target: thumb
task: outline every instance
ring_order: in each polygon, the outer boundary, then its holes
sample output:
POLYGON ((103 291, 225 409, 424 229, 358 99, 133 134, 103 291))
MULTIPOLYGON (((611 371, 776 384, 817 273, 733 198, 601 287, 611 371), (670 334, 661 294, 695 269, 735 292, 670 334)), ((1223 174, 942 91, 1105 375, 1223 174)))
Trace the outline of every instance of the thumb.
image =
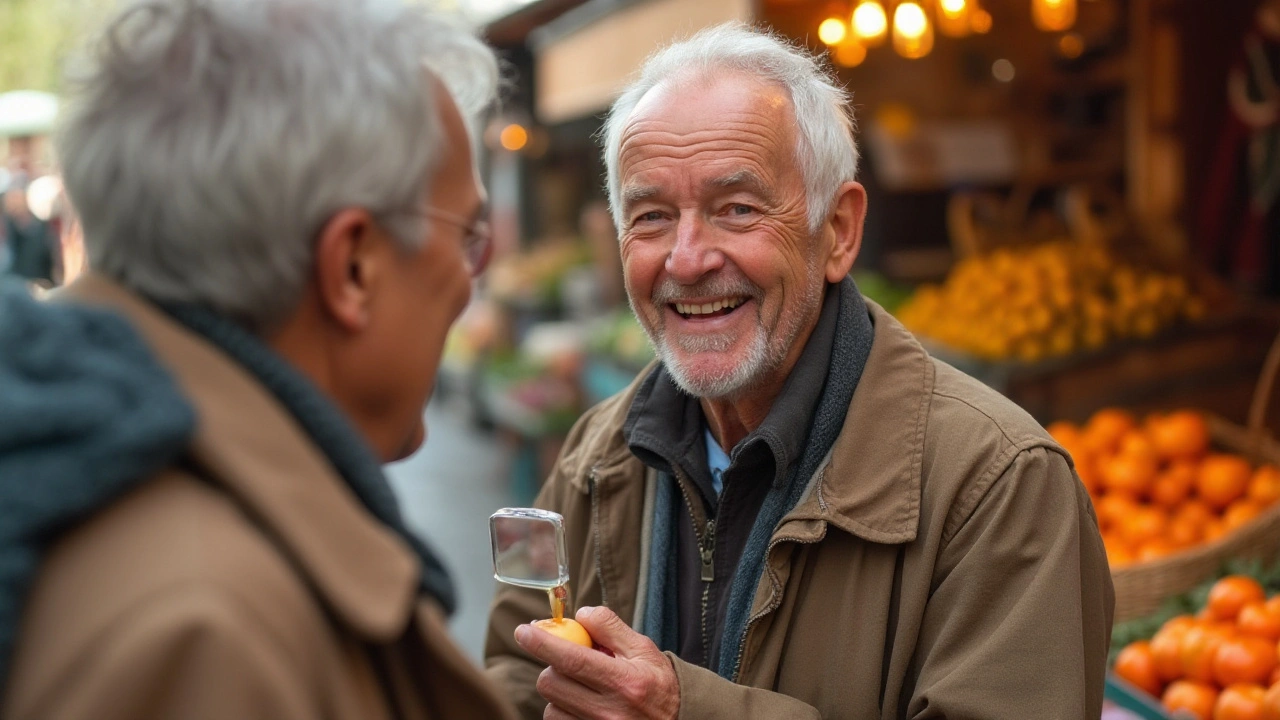
POLYGON ((634 631, 615 613, 607 607, 581 607, 574 616, 586 629, 596 643, 612 651, 617 657, 630 658, 648 651, 653 651, 657 648, 648 637, 634 631))

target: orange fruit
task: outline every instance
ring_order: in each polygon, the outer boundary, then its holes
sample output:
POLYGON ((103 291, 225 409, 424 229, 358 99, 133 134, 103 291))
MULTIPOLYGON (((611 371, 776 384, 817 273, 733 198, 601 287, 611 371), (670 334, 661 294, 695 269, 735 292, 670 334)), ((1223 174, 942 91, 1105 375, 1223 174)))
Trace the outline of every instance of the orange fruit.
POLYGON ((1083 428, 1082 442, 1092 452, 1100 454, 1113 452, 1118 446, 1124 434, 1136 427, 1136 422, 1133 415, 1123 410, 1113 408, 1101 409, 1091 417, 1083 428))
POLYGON ((1196 474, 1195 466, 1185 462, 1176 462, 1158 473, 1149 490, 1149 496, 1154 504, 1170 509, 1176 508, 1188 498, 1195 484, 1196 474))
POLYGON ((1207 450, 1210 438, 1207 424, 1202 414, 1192 411, 1184 410, 1171 413, 1147 424, 1147 430, 1151 441, 1162 458, 1192 458, 1200 456, 1207 450))
POLYGON ((1257 468, 1250 480, 1247 491, 1247 496, 1262 506, 1268 506, 1280 499, 1280 468, 1270 465, 1264 465, 1257 468))
POLYGON ((1207 544, 1216 541, 1226 534, 1226 528, 1221 519, 1215 518, 1204 524, 1202 539, 1202 544, 1207 544))
POLYGON ((1095 505, 1095 511, 1103 530, 1118 526, 1123 519, 1137 509, 1140 505, 1131 497, 1117 492, 1100 497, 1095 505))
POLYGON ((1116 526, 1116 530, 1123 539, 1135 546, 1165 535, 1169 524, 1169 519, 1166 513, 1160 509, 1144 505, 1140 505, 1129 514, 1121 518, 1116 526))
POLYGON ((1280 720, 1280 684, 1274 682, 1264 694, 1261 720, 1280 720))
POLYGON ((1171 711, 1184 710, 1200 720, 1211 720, 1218 693, 1215 687, 1209 684, 1190 680, 1178 680, 1168 686, 1161 697, 1161 701, 1165 708, 1171 711))
POLYGON ((1265 639, 1273 642, 1280 641, 1280 612, 1273 610, 1270 604, 1263 602, 1252 602, 1242 607, 1237 617, 1237 627, 1241 634, 1265 639))
POLYGON ((1123 433, 1117 452, 1121 454, 1139 454, 1149 456, 1158 461, 1159 457, 1156 448, 1145 432, 1136 428, 1123 433))
POLYGON ((1050 424, 1046 427, 1047 432, 1060 444, 1065 445, 1080 441, 1082 435, 1078 426, 1071 422, 1067 421, 1057 421, 1050 424))
POLYGON ((1095 463, 1090 457, 1075 458, 1075 467, 1077 475, 1088 492, 1092 495, 1096 495, 1101 491, 1102 487, 1101 479, 1097 471, 1095 463))
POLYGON ((1182 640, 1189 628, 1194 626, 1196 621, 1190 616, 1184 615, 1170 619, 1155 634, 1150 641, 1149 645, 1154 666, 1161 680, 1167 682, 1180 678, 1183 674, 1180 655, 1182 640))
POLYGON ((1183 515, 1175 514, 1170 518, 1167 537, 1170 543, 1179 548, 1186 548, 1194 545, 1202 541, 1204 528, 1203 522, 1183 515))
POLYGON ((590 648, 594 646, 593 640, 582 625, 575 620, 567 618, 557 621, 552 618, 534 621, 533 625, 559 638, 590 648))
POLYGON ((1262 720, 1265 694, 1266 690, 1261 684, 1240 683, 1227 686, 1221 691, 1215 704, 1212 719, 1217 720, 1262 720))
POLYGON ((1117 675, 1153 696, 1158 696, 1163 688, 1163 683, 1157 671, 1149 641, 1140 640, 1130 644, 1121 650, 1116 659, 1113 670, 1117 675))
POLYGON ((1231 503, 1223 513, 1222 520, 1226 531, 1230 532, 1248 523, 1262 513, 1265 507, 1247 498, 1242 498, 1231 503))
POLYGON ((1107 558, 1109 567, 1114 569, 1131 564, 1137 559, 1134 551, 1126 542, 1119 538, 1114 536, 1109 538, 1104 535, 1104 548, 1107 558))
POLYGON ((1101 458, 1097 464, 1103 486, 1110 492, 1121 492, 1136 496, 1145 494, 1155 479, 1159 467, 1154 456, 1139 452, 1123 453, 1101 458))
POLYGON ((1216 620, 1234 622, 1242 608, 1250 603, 1266 601, 1266 592, 1258 581, 1245 575, 1232 575, 1221 578, 1211 586, 1205 607, 1216 620))
POLYGON ((1222 509, 1245 494, 1252 476, 1252 472, 1248 462, 1238 456, 1223 454, 1211 454, 1200 465, 1196 482, 1196 490, 1200 498, 1213 508, 1222 509))
POLYGON ((1264 638, 1238 635, 1223 642, 1216 651, 1213 663, 1214 676, 1220 685, 1227 686, 1237 683, 1262 683, 1268 681, 1280 660, 1275 642, 1264 638))
POLYGON ((1230 636, 1224 628, 1208 622, 1189 628, 1183 638, 1180 653, 1184 678, 1209 683, 1215 682, 1214 668, 1217 651, 1230 636))

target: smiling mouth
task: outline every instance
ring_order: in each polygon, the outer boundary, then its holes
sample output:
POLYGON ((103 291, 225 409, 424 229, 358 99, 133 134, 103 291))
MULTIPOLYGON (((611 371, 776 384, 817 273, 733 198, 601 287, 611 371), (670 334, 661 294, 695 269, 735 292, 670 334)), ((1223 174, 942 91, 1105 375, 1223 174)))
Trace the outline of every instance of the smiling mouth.
POLYGON ((671 304, 672 308, 685 319, 697 318, 706 319, 725 316, 729 314, 746 302, 747 298, 740 297, 738 298, 729 298, 701 304, 676 302, 671 304))

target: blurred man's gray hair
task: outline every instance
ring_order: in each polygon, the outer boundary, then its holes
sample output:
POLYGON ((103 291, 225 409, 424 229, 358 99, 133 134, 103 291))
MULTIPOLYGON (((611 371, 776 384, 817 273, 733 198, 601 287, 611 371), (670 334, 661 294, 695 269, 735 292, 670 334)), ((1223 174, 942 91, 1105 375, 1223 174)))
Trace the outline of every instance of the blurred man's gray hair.
POLYGON ((398 0, 134 0, 106 28, 85 68, 73 77, 73 94, 56 143, 67 190, 83 222, 91 267, 158 301, 202 304, 262 333, 298 303, 311 265, 315 235, 339 208, 364 207, 408 249, 424 243, 428 223, 421 215, 429 182, 443 152, 443 130, 427 69, 444 82, 463 114, 473 121, 496 93, 497 67, 493 53, 460 23, 435 11, 398 0))
POLYGON ((658 51, 646 60, 636 79, 613 104, 602 131, 608 193, 615 224, 623 229, 618 167, 622 135, 636 106, 649 91, 663 84, 702 80, 726 72, 739 72, 781 86, 791 97, 799 136, 795 155, 805 181, 810 232, 816 232, 830 213, 840 185, 856 178, 858 159, 849 94, 833 79, 829 66, 810 53, 769 32, 735 22, 713 26, 658 51))

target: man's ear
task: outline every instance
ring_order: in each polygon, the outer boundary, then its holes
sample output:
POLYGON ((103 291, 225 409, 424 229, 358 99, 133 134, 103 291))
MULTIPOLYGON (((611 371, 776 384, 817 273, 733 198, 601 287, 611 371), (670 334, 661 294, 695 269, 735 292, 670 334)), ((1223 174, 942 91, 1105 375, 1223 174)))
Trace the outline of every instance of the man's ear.
POLYGON ((866 193, 861 183, 850 181, 841 186, 837 195, 832 217, 828 226, 831 231, 828 235, 831 245, 825 268, 826 280, 832 283, 839 283, 851 270, 861 245, 866 209, 866 193))
POLYGON ((345 330, 352 332, 367 328, 371 315, 372 293, 379 279, 380 266, 377 259, 376 225, 369 213, 363 209, 349 208, 337 212, 322 228, 317 239, 314 270, 318 296, 324 312, 345 330))

